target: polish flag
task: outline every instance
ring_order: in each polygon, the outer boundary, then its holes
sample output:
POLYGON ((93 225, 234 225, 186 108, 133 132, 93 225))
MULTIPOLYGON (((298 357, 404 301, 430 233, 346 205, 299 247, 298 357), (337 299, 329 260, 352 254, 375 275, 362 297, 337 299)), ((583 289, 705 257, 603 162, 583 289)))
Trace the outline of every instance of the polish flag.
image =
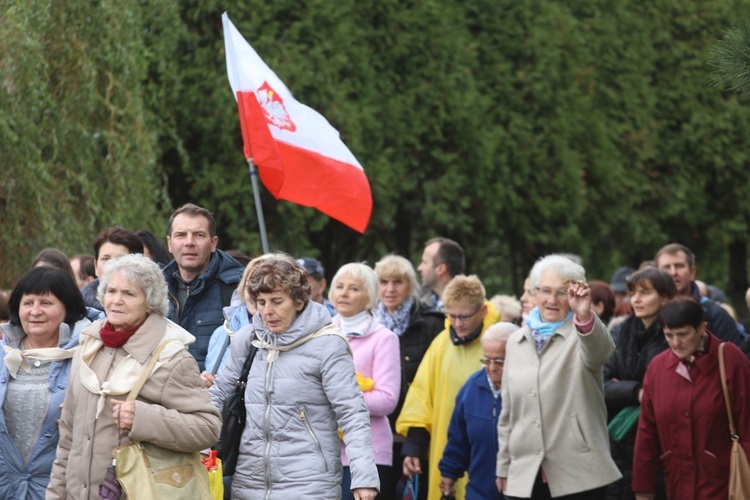
POLYGON ((372 211, 372 199, 369 183, 361 165, 341 140, 338 133, 321 114, 294 99, 290 91, 247 42, 225 14, 222 15, 228 76, 237 101, 243 138, 245 157, 257 165, 262 182, 275 198, 315 208, 361 233, 366 230, 372 211))

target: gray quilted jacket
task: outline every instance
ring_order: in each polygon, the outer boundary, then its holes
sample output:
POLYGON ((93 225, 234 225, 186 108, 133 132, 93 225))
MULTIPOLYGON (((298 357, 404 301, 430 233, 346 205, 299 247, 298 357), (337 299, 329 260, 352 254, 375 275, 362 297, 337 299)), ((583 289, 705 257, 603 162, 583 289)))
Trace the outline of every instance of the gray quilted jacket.
MULTIPOLYGON (((245 397, 248 418, 243 434, 232 490, 232 499, 274 499, 307 498, 341 499, 342 468, 338 432, 339 426, 344 432, 344 440, 352 474, 351 488, 379 488, 379 480, 372 450, 368 410, 357 381, 353 362, 345 339, 337 335, 324 335, 307 341, 287 351, 281 351, 276 361, 268 362, 269 349, 259 349, 250 371, 245 397)), ((262 337, 266 343, 283 347, 308 336, 331 323, 330 315, 324 305, 309 302, 286 333, 276 335, 268 331, 257 313, 250 325, 240 330, 233 339, 229 359, 209 393, 220 411, 225 397, 233 391, 252 341, 262 337)))

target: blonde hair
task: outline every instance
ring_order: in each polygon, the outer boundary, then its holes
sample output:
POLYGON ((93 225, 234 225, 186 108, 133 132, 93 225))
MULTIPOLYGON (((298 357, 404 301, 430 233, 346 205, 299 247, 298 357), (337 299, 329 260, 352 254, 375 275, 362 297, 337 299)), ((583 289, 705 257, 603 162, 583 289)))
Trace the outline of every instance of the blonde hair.
POLYGON ((366 309, 371 310, 376 307, 378 298, 378 278, 374 271, 367 265, 363 263, 349 263, 342 266, 337 272, 333 278, 329 292, 329 301, 333 302, 332 298, 339 280, 345 276, 348 276, 355 280, 360 281, 367 295, 369 300, 366 309))
POLYGON ((522 312, 522 304, 514 296, 504 295, 495 295, 488 301, 493 304, 500 314, 503 319, 511 318, 512 319, 520 317, 522 312))
POLYGON ((481 282, 476 275, 464 276, 466 275, 456 275, 448 284, 443 292, 442 300, 446 308, 459 304, 471 306, 478 308, 484 304, 485 300, 485 289, 481 282))
POLYGON ((409 286, 408 291, 408 295, 416 297, 419 293, 419 287, 414 268, 410 261, 402 256, 394 255, 387 255, 377 262, 374 268, 375 273, 379 279, 384 278, 405 278, 409 286))
POLYGON ((275 255, 268 253, 270 254, 264 254, 251 260, 247 265, 244 271, 241 279, 238 284, 237 289, 238 297, 241 304, 246 305, 245 294, 244 294, 246 283, 252 272, 259 264, 267 260, 273 259, 275 255))

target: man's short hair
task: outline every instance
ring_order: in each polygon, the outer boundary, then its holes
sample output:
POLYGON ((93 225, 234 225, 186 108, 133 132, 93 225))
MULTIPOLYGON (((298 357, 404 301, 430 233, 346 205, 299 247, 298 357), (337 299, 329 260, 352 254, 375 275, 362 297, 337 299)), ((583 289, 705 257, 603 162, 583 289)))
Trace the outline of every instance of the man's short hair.
POLYGON ((458 243, 451 239, 443 237, 437 237, 429 240, 425 243, 425 247, 434 243, 439 243, 439 247, 434 258, 433 265, 445 264, 451 277, 463 274, 465 269, 465 255, 463 249, 458 243))
POLYGON ((93 243, 94 255, 98 261, 99 252, 104 243, 110 242, 117 245, 121 245, 127 248, 130 254, 143 254, 144 248, 142 241, 134 232, 125 229, 121 227, 111 227, 97 235, 93 243))
POLYGON ((206 209, 191 203, 186 203, 174 211, 168 222, 167 235, 171 237, 171 231, 174 220, 178 215, 185 214, 191 217, 203 217, 207 219, 209 226, 209 235, 212 239, 216 234, 216 222, 212 213, 206 209))
POLYGON ((71 260, 79 260, 79 265, 78 278, 83 281, 87 280, 89 277, 96 278, 95 259, 93 255, 89 254, 78 254, 71 260))
POLYGON ((659 250, 656 254, 654 259, 658 264, 659 257, 664 254, 674 255, 680 252, 682 252, 686 255, 687 263, 690 268, 694 267, 695 263, 695 256, 691 250, 684 245, 677 243, 670 243, 659 250))

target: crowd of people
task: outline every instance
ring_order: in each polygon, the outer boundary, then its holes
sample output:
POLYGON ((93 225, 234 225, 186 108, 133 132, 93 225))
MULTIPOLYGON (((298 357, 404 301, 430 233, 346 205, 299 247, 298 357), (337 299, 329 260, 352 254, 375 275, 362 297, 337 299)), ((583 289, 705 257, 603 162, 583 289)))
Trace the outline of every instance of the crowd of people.
POLYGON ((653 261, 618 269, 609 281, 589 280, 575 256, 556 254, 541 257, 530 270, 518 300, 512 293, 489 298, 479 277, 467 274, 462 245, 443 236, 427 241, 417 268, 405 257, 389 254, 373 265, 349 262, 333 273, 329 288, 323 263, 311 256, 296 257, 280 252, 249 258, 240 252, 219 250, 216 222, 210 211, 187 203, 170 216, 165 245, 149 231, 106 228, 92 241, 92 253, 69 257, 54 247, 41 251, 9 292, 0 292, 0 460, 0 499, 98 499, 115 449, 134 442, 182 453, 208 452, 219 440, 225 403, 242 386, 246 413, 234 475, 224 478, 225 499, 517 499, 726 499, 731 438, 718 365, 723 362, 740 443, 750 454, 749 339, 716 288, 696 281, 695 257, 686 246, 672 242, 657 251, 653 261), (247 383, 237 384, 250 359, 247 383), (137 398, 125 397, 140 386, 137 398))

